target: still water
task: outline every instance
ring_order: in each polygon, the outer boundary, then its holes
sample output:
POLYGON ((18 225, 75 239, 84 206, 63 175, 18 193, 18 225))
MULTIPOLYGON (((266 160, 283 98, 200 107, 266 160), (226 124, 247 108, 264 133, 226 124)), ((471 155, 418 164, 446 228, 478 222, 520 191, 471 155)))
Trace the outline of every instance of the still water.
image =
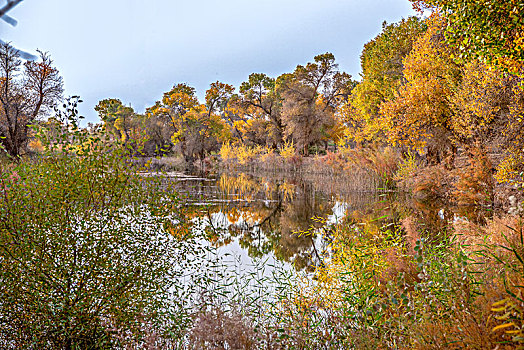
POLYGON ((192 229, 204 231, 209 242, 222 252, 236 256, 244 264, 250 264, 253 258, 281 261, 299 270, 310 269, 318 262, 318 258, 329 245, 330 235, 333 225, 351 223, 366 225, 370 229, 385 229, 398 230, 403 219, 407 217, 415 218, 422 230, 428 235, 441 234, 454 221, 463 219, 477 221, 490 214, 469 208, 450 207, 436 201, 428 203, 420 202, 402 193, 378 189, 374 191, 358 191, 352 183, 342 177, 291 175, 282 176, 239 173, 225 173, 220 175, 203 177, 180 174, 175 174, 176 187, 182 196, 192 221, 192 229))

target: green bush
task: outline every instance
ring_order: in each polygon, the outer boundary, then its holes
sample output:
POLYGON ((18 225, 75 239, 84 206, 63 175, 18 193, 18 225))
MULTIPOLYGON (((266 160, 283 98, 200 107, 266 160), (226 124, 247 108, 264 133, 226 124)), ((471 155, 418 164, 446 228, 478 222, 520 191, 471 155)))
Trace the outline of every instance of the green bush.
POLYGON ((192 250, 191 241, 176 239, 176 229, 182 224, 178 215, 176 194, 160 184, 158 178, 140 176, 137 169, 125 155, 125 150, 116 145, 107 145, 101 138, 76 128, 76 105, 70 104, 70 118, 74 123, 62 123, 62 133, 53 140, 43 140, 49 151, 36 159, 3 164, 0 168, 0 303, 0 347, 7 349, 92 349, 123 347, 129 344, 139 347, 147 341, 165 345, 178 334, 189 320, 180 293, 185 293, 181 280, 187 253, 192 250))

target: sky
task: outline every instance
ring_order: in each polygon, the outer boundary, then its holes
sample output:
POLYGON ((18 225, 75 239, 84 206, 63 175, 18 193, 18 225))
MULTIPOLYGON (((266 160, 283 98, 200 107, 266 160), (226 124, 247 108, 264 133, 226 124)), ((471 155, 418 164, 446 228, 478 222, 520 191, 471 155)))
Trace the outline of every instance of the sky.
POLYGON ((275 77, 283 73, 293 71, 296 65, 312 61, 314 56, 327 52, 333 53, 340 68, 358 80, 360 71, 360 55, 364 44, 380 33, 383 21, 394 22, 414 14, 409 0, 190 0, 24 0, 8 14, 20 22, 15 28, 0 22, 0 38, 27 52, 36 53, 37 49, 48 52, 64 79, 65 96, 80 95, 84 101, 79 110, 91 123, 99 120, 93 107, 103 98, 118 98, 141 114, 176 83, 186 83, 196 88, 198 96, 202 99, 209 84, 218 80, 238 87, 251 73, 260 72, 275 77))

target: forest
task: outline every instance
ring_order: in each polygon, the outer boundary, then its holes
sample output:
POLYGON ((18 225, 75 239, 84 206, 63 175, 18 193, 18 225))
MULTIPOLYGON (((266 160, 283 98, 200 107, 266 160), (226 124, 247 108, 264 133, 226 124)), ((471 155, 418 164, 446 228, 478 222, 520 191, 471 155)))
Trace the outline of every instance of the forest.
POLYGON ((333 53, 322 53, 277 78, 255 71, 238 87, 219 81, 212 83, 200 101, 196 89, 181 81, 140 114, 125 101, 109 96, 94 107, 101 122, 84 124, 78 110, 81 96, 64 97, 64 82, 49 53, 39 52, 38 60, 24 60, 9 42, 0 46, 0 349, 521 349, 524 343, 524 2, 517 0, 410 0, 419 15, 384 24, 379 34, 365 44, 360 56, 361 73, 358 79, 340 70, 333 53), (238 194, 240 202, 251 203, 264 191, 266 201, 255 210, 237 208, 226 215, 229 221, 252 226, 226 236, 219 234, 212 217, 221 209, 191 204, 173 179, 174 174, 218 175, 220 188, 238 194), (312 187, 324 188, 326 182, 338 184, 336 192, 371 192, 380 199, 371 206, 355 206, 339 223, 326 220, 327 206, 304 195, 312 187), (218 251, 235 239, 255 256, 249 273, 239 274, 239 266, 225 264, 218 251), (434 215, 425 210, 427 203, 458 207, 452 214, 440 209, 434 215), (284 177, 277 185, 264 180, 253 180, 244 174, 284 177), (295 177, 316 176, 317 186, 295 181, 295 177), (261 229, 272 231, 261 244, 261 229), (321 238, 327 244, 321 249, 315 246, 321 238), (410 197, 409 206, 400 200, 402 196, 410 197), (435 217, 439 224, 429 224, 429 216, 435 217), (279 224, 278 235, 271 225, 279 224))

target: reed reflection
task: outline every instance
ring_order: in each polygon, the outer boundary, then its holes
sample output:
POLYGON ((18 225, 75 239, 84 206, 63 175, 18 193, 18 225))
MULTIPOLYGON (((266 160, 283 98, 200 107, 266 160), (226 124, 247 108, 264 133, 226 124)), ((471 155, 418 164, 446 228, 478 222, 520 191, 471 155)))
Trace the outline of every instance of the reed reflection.
POLYGON ((298 269, 311 269, 313 264, 319 263, 318 256, 320 251, 327 249, 329 242, 329 229, 320 230, 321 226, 328 224, 355 222, 366 226, 369 232, 388 229, 395 234, 403 234, 402 223, 407 218, 425 229, 429 238, 435 232, 444 232, 447 225, 460 218, 474 221, 483 216, 466 208, 446 207, 437 202, 425 203, 417 201, 406 195, 393 192, 358 192, 351 185, 344 188, 344 180, 295 176, 288 177, 266 176, 256 176, 243 173, 221 174, 217 179, 197 179, 193 182, 185 180, 177 184, 177 188, 188 195, 188 205, 193 207, 194 229, 202 229, 206 231, 209 242, 218 247, 226 247, 235 241, 251 258, 261 258, 270 255, 277 259, 292 264, 298 269))

